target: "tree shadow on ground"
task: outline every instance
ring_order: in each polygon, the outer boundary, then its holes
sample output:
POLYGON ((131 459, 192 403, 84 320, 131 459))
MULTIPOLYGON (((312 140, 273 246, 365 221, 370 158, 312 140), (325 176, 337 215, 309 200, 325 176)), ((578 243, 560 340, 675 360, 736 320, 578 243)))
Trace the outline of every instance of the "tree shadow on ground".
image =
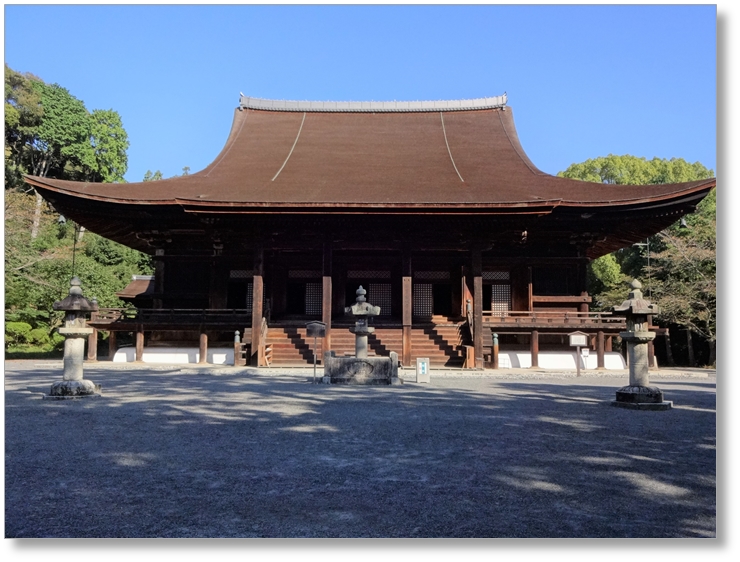
POLYGON ((86 377, 104 386, 103 398, 60 402, 39 398, 60 375, 59 369, 6 373, 6 537, 706 537, 715 536, 715 396, 713 383, 685 381, 659 383, 676 408, 667 412, 639 412, 609 407, 616 388, 589 381, 521 381, 486 378, 434 381, 430 386, 360 387, 309 384, 304 377, 253 375, 246 371, 203 374, 173 371, 88 371, 86 377))

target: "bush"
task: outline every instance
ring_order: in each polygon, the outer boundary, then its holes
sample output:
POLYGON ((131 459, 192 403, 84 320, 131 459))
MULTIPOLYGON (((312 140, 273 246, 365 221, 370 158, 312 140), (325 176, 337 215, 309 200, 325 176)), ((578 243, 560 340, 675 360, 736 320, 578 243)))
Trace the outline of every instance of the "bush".
POLYGON ((5 339, 6 343, 11 345, 15 344, 15 345, 29 342, 32 329, 30 324, 23 322, 8 322, 5 326, 5 339))
POLYGON ((51 349, 55 350, 59 350, 63 349, 64 345, 65 337, 60 334, 55 330, 52 335, 50 345, 51 349))
POLYGON ((29 342, 33 344, 41 345, 45 345, 51 342, 49 337, 48 330, 44 328, 36 328, 31 330, 29 336, 29 342))

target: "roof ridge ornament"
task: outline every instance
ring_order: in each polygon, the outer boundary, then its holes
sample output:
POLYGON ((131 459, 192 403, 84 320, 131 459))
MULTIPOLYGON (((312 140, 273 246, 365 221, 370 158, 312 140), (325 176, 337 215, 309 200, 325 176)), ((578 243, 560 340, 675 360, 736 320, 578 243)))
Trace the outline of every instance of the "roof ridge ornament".
POLYGON ((239 110, 246 108, 273 111, 317 112, 430 112, 474 110, 504 108, 507 102, 507 94, 493 97, 457 100, 416 101, 314 101, 273 100, 246 96, 240 92, 239 110))

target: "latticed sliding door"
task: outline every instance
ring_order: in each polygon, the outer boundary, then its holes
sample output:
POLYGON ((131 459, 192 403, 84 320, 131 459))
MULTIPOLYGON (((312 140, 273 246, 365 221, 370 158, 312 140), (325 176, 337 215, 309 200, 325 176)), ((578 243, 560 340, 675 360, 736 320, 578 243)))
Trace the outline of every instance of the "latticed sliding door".
POLYGON ((490 310, 495 313, 498 312, 507 312, 511 310, 511 296, 510 271, 487 271, 483 273, 483 280, 485 284, 490 285, 491 297, 491 306, 490 310))

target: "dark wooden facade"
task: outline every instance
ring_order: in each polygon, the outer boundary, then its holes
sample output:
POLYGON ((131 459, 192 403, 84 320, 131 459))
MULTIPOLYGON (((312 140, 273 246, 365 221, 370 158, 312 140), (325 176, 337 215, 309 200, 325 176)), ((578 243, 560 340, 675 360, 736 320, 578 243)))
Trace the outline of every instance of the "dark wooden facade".
POLYGON ((646 238, 691 211, 714 185, 714 180, 662 186, 600 186, 546 175, 531 164, 518 141, 511 112, 502 98, 408 105, 403 108, 317 105, 242 98, 227 145, 211 166, 192 176, 125 186, 68 182, 32 177, 26 179, 62 213, 99 234, 154 255, 155 273, 139 315, 128 318, 98 318, 94 324, 101 329, 136 331, 138 346, 170 341, 231 341, 235 329, 243 333, 254 363, 268 362, 270 349, 275 364, 311 361, 304 326, 309 320, 322 320, 328 327, 323 347, 350 353, 353 343, 344 307, 352 302, 359 284, 368 289, 368 300, 381 308, 370 350, 382 355, 395 350, 406 366, 420 356, 431 356, 435 364, 483 367, 490 354, 492 330, 501 336, 502 346, 527 346, 536 366, 539 349, 563 347, 563 337, 576 329, 591 334, 600 359, 623 324, 609 315, 589 313, 590 298, 586 292, 586 266, 591 259, 646 238))

